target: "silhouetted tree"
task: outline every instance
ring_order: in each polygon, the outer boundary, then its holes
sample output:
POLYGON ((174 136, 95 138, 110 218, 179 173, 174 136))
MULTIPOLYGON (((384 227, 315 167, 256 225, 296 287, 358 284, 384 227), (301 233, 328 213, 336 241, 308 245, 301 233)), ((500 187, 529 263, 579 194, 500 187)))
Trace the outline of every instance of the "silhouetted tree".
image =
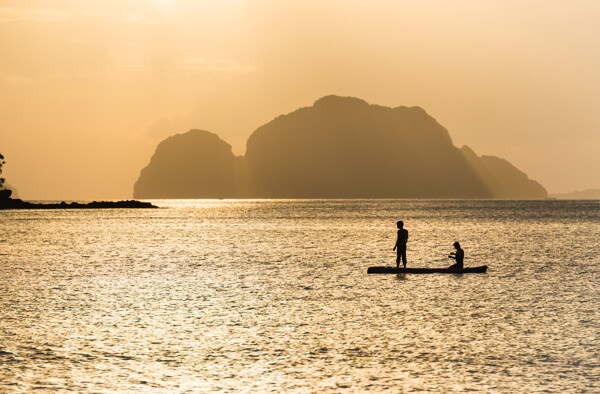
MULTIPOLYGON (((0 176, 2 173, 2 166, 5 164, 4 157, 1 153, 0 156, 0 176)), ((0 177, 0 189, 2 189, 4 188, 5 178, 0 177)))

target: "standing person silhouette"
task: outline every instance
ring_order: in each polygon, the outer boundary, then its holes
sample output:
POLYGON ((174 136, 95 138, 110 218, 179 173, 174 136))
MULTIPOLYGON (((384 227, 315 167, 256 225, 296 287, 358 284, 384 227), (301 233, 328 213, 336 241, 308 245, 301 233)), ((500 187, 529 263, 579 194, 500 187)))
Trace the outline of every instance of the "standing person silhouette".
POLYGON ((451 252, 449 256, 448 257, 456 260, 456 263, 449 267, 449 269, 453 269, 462 270, 463 268, 464 255, 464 251, 461 247, 458 241, 453 244, 454 248, 455 246, 456 252, 451 252))
POLYGON ((408 231, 403 228, 403 221, 398 221, 397 224, 398 231, 397 234, 397 240, 393 250, 397 250, 397 257, 396 261, 397 265, 397 268, 399 268, 400 261, 402 258, 404 268, 406 268, 407 261, 406 254, 406 246, 408 239, 408 231))

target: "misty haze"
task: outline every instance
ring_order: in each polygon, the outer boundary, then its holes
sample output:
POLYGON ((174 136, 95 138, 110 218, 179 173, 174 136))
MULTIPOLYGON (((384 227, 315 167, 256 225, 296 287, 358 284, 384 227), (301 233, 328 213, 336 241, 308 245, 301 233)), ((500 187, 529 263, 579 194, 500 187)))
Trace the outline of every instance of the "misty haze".
POLYGON ((400 1, 282 0, 1 0, 0 11, 0 393, 59 392, 253 393, 488 392, 497 393, 600 392, 600 44, 600 0, 555 1, 539 0, 404 0, 400 1))

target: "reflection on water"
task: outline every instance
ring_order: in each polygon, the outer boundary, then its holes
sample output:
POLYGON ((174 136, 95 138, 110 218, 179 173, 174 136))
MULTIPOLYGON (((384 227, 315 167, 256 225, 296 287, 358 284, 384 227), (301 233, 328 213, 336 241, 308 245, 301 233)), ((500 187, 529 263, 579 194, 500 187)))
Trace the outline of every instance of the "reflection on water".
POLYGON ((600 207, 598 202, 430 201, 158 201, 161 210, 0 211, 0 391, 43 389, 104 390, 211 390, 290 391, 410 389, 416 390, 575 391, 600 389, 599 261, 600 207), (394 265, 395 222, 402 218, 409 232, 408 266, 447 266, 453 241, 459 240, 466 252, 465 265, 489 265, 488 274, 442 275, 365 275, 369 265, 394 265))

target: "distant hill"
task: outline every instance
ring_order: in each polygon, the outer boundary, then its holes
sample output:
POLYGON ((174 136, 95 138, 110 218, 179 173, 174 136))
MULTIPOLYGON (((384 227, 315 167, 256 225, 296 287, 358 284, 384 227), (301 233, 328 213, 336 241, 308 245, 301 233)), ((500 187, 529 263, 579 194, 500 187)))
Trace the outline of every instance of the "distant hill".
POLYGON ((448 131, 419 107, 400 107, 392 108, 369 104, 357 98, 326 96, 316 101, 313 105, 279 117, 257 129, 248 139, 246 157, 234 157, 230 146, 213 134, 197 130, 171 137, 160 143, 150 163, 142 172, 134 188, 134 198, 235 198, 246 197, 269 198, 543 198, 547 196, 545 189, 505 160, 490 156, 479 157, 468 147, 458 148, 453 145, 448 131))
POLYGON ((555 194, 551 194, 550 197, 560 199, 589 199, 591 200, 600 199, 600 189, 588 189, 581 191, 576 191, 569 193, 555 194))

